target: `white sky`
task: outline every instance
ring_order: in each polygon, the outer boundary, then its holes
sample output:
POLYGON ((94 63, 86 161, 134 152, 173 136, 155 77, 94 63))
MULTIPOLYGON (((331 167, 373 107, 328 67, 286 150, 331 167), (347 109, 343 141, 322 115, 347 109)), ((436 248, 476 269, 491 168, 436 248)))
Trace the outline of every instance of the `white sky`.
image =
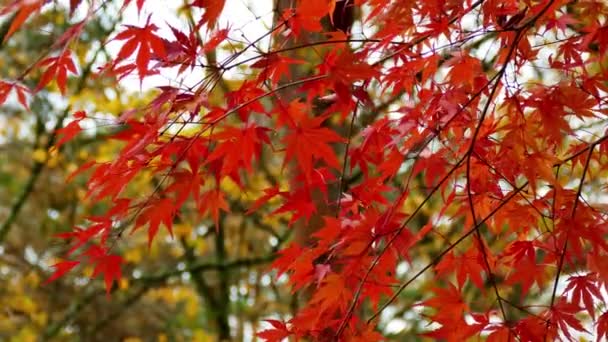
MULTIPOLYGON (((272 24, 273 15, 272 11, 273 1, 269 0, 259 0, 255 1, 245 0, 227 0, 218 23, 219 28, 231 27, 230 37, 241 41, 245 40, 252 41, 264 35, 272 24)), ((142 13, 138 15, 134 0, 124 13, 124 22, 132 25, 143 26, 149 14, 151 14, 151 21, 160 27, 156 34, 174 41, 174 37, 167 24, 188 33, 188 25, 184 17, 177 17, 177 10, 183 3, 182 1, 146 0, 142 13)), ((176 74, 165 70, 162 75, 147 77, 143 89, 149 89, 161 85, 167 85, 167 81, 179 81, 176 74)), ((137 73, 125 78, 121 83, 126 89, 133 91, 140 91, 140 84, 137 73)), ((114 41, 108 44, 108 50, 113 54, 117 54, 123 43, 114 41)), ((185 81, 191 83, 198 81, 194 75, 185 81)), ((218 62, 227 56, 218 52, 218 62)), ((252 55, 244 54, 243 59, 252 55)), ((200 78, 200 72, 195 72, 200 78)), ((198 13, 204 13, 201 9, 198 13)))

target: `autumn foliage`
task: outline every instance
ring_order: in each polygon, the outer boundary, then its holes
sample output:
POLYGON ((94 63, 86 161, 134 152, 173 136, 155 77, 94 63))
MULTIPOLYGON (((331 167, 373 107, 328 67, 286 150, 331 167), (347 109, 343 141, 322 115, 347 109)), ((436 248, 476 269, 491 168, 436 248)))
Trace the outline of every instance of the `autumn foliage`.
MULTIPOLYGON (((461 341, 478 337, 492 342, 571 340, 582 334, 600 341, 608 339, 608 314, 604 301, 608 283, 608 234, 605 179, 608 175, 608 4, 601 0, 431 1, 356 0, 349 3, 361 13, 359 31, 330 30, 337 2, 345 0, 303 0, 277 15, 276 23, 260 40, 271 40, 273 45, 250 42, 215 64, 207 64, 206 54, 231 42, 231 28, 216 24, 224 8, 223 1, 196 0, 184 6, 195 15, 187 30, 169 27, 170 36, 159 35, 162 14, 151 13, 143 26, 125 24, 111 40, 121 44, 116 56, 89 77, 112 77, 118 82, 131 75, 142 83, 162 71, 171 70, 179 77, 191 74, 207 75, 186 86, 167 83, 147 105, 126 111, 114 121, 125 128, 107 139, 119 141, 122 148, 112 161, 88 161, 72 177, 88 176, 88 201, 108 203, 108 210, 57 237, 69 241, 71 249, 56 266, 49 282, 80 266, 92 265, 94 277, 103 277, 109 294, 124 262, 114 247, 133 232, 146 231, 151 245, 161 228, 171 232, 183 206, 192 204, 217 230, 223 214, 236 210, 286 218, 291 227, 319 217, 323 223, 304 244, 294 241, 279 251, 272 265, 275 278, 286 274, 294 292, 306 293, 305 303, 289 321, 273 320, 257 336, 271 342, 291 337, 322 341, 382 341, 382 312, 403 300, 420 318, 434 323, 423 335, 434 340, 461 341), (210 100, 223 75, 238 69, 246 76, 237 89, 231 89, 221 103, 210 100), (136 178, 156 176, 154 192, 126 197, 124 191, 136 178), (233 209, 221 184, 232 181, 248 199, 246 208, 233 209), (404 299, 404 292, 424 277, 434 279, 414 303, 404 299), (253 177, 267 167, 280 170, 263 189, 255 186, 253 177), (315 58, 298 58, 297 51, 311 50, 315 58), (420 258, 420 251, 431 246, 434 253, 420 258)), ((86 8, 85 20, 73 24, 46 55, 17 79, 0 80, 0 103, 13 96, 26 108, 28 95, 55 84, 62 93, 70 93, 69 76, 81 72, 72 57, 71 44, 80 39, 81 27, 96 15, 95 6, 70 0, 71 11, 86 8), (28 89, 21 81, 29 77, 38 77, 36 88, 28 89)), ((43 0, 13 0, 0 9, 0 14, 13 16, 5 40, 50 3, 43 0)), ((74 110, 74 120, 58 130, 57 150, 76 136, 90 113, 74 110)), ((147 1, 137 0, 132 4, 145 11, 147 1)))

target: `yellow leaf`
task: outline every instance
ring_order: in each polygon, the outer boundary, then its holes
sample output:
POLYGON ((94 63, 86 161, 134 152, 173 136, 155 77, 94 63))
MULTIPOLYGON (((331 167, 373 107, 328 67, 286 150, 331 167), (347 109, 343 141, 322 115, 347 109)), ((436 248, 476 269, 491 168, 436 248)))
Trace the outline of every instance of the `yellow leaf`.
POLYGON ((134 248, 135 249, 131 249, 126 252, 125 251, 124 257, 126 261, 134 263, 139 263, 142 259, 142 253, 140 249, 134 248))
POLYGON ((233 180, 228 177, 224 177, 222 180, 220 185, 222 189, 233 197, 237 197, 243 194, 242 193, 242 192, 238 185, 233 180))
POLYGON ((94 269, 91 265, 87 265, 89 266, 84 267, 83 272, 84 275, 88 277, 91 277, 93 273, 94 269))
POLYGON ((31 298, 22 296, 18 296, 20 297, 14 297, 10 306, 17 310, 29 314, 27 315, 31 315, 36 312, 37 308, 36 304, 35 304, 31 298))
POLYGON ((85 150, 80 150, 78 156, 80 159, 84 159, 83 160, 88 158, 89 157, 89 153, 85 150))
POLYGON ((47 314, 44 312, 39 312, 41 313, 36 313, 32 315, 32 321, 34 321, 37 325, 41 326, 45 326, 47 324, 48 318, 47 314))
POLYGON ((206 333, 206 332, 201 329, 195 329, 193 338, 194 337, 193 341, 196 342, 211 342, 212 340, 212 336, 206 333))
POLYGON ((124 339, 123 338, 123 342, 142 342, 142 340, 140 338, 136 337, 128 337, 124 339))
POLYGON ((175 224, 173 228, 174 235, 178 238, 183 237, 189 237, 193 229, 191 225, 187 223, 181 223, 179 224, 175 224))
POLYGON ((186 304, 185 312, 186 316, 190 318, 194 318, 198 313, 199 307, 199 305, 196 300, 189 300, 186 304))
POLYGON ((195 242, 195 248, 198 252, 198 253, 202 254, 206 253, 208 249, 207 245, 203 239, 197 239, 195 242))
POLYGON ((37 341, 37 335, 35 331, 33 331, 30 327, 26 327, 20 331, 17 335, 11 337, 11 342, 33 342, 37 341))
POLYGON ((126 278, 121 278, 119 281, 119 287, 121 290, 125 290, 129 288, 129 280, 126 278))
POLYGON ((46 151, 44 149, 38 148, 39 149, 34 150, 32 154, 32 159, 35 161, 39 163, 44 163, 47 159, 48 156, 46 151))
POLYGON ((25 279, 26 282, 29 286, 34 287, 38 286, 40 283, 40 279, 39 275, 32 271, 28 273, 25 279))

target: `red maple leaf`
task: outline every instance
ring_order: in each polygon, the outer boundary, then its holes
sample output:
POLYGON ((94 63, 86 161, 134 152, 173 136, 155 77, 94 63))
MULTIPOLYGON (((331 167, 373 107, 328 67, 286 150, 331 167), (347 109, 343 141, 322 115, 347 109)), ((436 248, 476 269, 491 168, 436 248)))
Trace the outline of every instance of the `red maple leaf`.
POLYGON ((55 272, 45 281, 45 283, 49 283, 61 277, 65 274, 71 270, 80 263, 79 261, 75 261, 65 260, 67 261, 62 261, 53 265, 52 267, 55 268, 55 272))
POLYGON ((79 111, 73 114, 75 119, 64 127, 57 130, 55 134, 60 138, 54 145, 51 149, 58 149, 64 144, 68 142, 73 139, 76 135, 82 131, 82 129, 79 122, 86 118, 86 113, 83 111, 79 111))
POLYGON ((596 342, 599 342, 605 339, 608 339, 608 311, 602 314, 598 319, 596 325, 597 323, 597 327, 596 342))
POLYGON ((67 76, 68 72, 73 74, 77 74, 77 70, 72 58, 69 50, 65 49, 58 57, 49 57, 39 62, 37 67, 47 67, 47 68, 42 75, 35 91, 39 91, 40 90, 54 79, 60 89, 61 93, 65 95, 66 89, 67 76))
POLYGON ((460 290, 452 284, 450 282, 446 289, 438 287, 434 287, 433 292, 435 292, 436 296, 418 305, 435 308, 437 311, 432 317, 433 320, 439 322, 448 322, 452 320, 459 320, 467 309, 468 307, 462 298, 460 290))
POLYGON ((159 28, 154 24, 150 23, 151 15, 147 18, 146 24, 142 27, 138 27, 130 25, 125 25, 126 29, 117 35, 113 40, 126 40, 114 61, 114 65, 116 65, 125 59, 129 57, 138 50, 135 63, 138 71, 141 82, 145 76, 149 74, 149 62, 153 53, 160 58, 165 58, 167 57, 164 41, 154 33, 159 28))
POLYGON ((240 168, 245 168, 249 173, 253 172, 253 163, 259 159, 263 143, 270 143, 267 133, 270 129, 250 123, 241 128, 231 127, 226 127, 220 132, 213 135, 211 139, 219 142, 217 147, 213 151, 207 158, 209 163, 217 159, 222 159, 222 166, 221 175, 228 175, 236 171, 240 168), (241 153, 234 153, 239 149, 241 153))
POLYGON ((192 7, 196 7, 201 8, 205 10, 198 25, 198 28, 206 23, 209 29, 214 27, 224 7, 225 0, 195 0, 189 5, 192 7))
POLYGON ((290 335, 291 333, 286 324, 281 321, 269 319, 265 321, 271 324, 273 328, 264 330, 257 333, 256 332, 256 336, 268 342, 278 342, 282 341, 290 335))
POLYGON ((583 326, 580 320, 576 316, 581 310, 578 304, 570 303, 564 298, 562 298, 548 311, 548 315, 552 323, 557 325, 557 326, 569 341, 575 341, 572 337, 572 329, 581 332, 588 332, 583 326))
POLYGON ((436 267, 438 276, 444 276, 451 274, 455 271, 457 276, 458 288, 461 290, 467 278, 479 289, 483 290, 485 288, 482 276, 485 272, 485 269, 483 264, 483 260, 475 248, 470 248, 464 255, 456 256, 452 253, 447 254, 436 267))
POLYGON ((15 90, 19 103, 26 109, 30 110, 27 102, 26 94, 31 92, 28 88, 22 85, 15 82, 7 82, 0 80, 0 106, 6 101, 13 88, 15 90))
POLYGON ((121 279, 121 266, 124 261, 122 257, 118 255, 108 254, 107 249, 93 245, 85 254, 91 259, 91 263, 95 265, 92 276, 94 278, 100 275, 103 275, 107 294, 109 294, 112 288, 113 282, 121 279))
MULTIPOLYGON (((145 0, 136 0, 136 4, 138 11, 138 13, 141 13, 141 10, 143 7, 145 0)), ((124 0, 124 2, 122 8, 123 9, 130 4, 132 0, 124 0)))
POLYGON ((201 194, 198 204, 199 211, 203 214, 209 214, 213 220, 215 224, 216 229, 219 229, 219 224, 220 210, 225 212, 229 211, 229 207, 227 202, 222 191, 218 190, 211 190, 201 194))
POLYGON ((583 276, 572 276, 568 278, 568 285, 564 291, 565 293, 572 292, 572 303, 577 305, 582 301, 585 308, 593 320, 595 317, 595 303, 603 302, 603 297, 600 292, 600 290, 596 283, 596 275, 593 273, 589 273, 583 276))
POLYGON ((150 246, 159 229, 160 224, 164 224, 172 237, 172 227, 174 218, 177 213, 173 201, 167 198, 161 198, 148 205, 140 214, 137 218, 133 231, 142 226, 148 223, 148 244, 150 246))
POLYGON ((41 8, 49 0, 39 0, 29 1, 15 0, 1 8, 0 9, 0 16, 11 12, 10 11, 16 10, 16 14, 11 22, 7 32, 4 36, 3 42, 6 42, 11 35, 17 31, 30 16, 36 12, 38 12, 41 8))
POLYGON ((288 123, 294 130, 293 134, 289 134, 282 139, 286 146, 286 160, 295 159, 302 173, 310 180, 313 169, 314 161, 321 160, 325 161, 327 165, 336 169, 340 169, 341 165, 335 153, 329 143, 341 142, 345 141, 334 131, 321 125, 327 118, 327 116, 320 116, 311 118, 305 111, 306 107, 302 104, 297 102, 292 102, 289 107, 288 112, 288 123))
POLYGON ((257 79, 260 81, 267 79, 271 80, 273 84, 278 84, 281 79, 284 78, 289 77, 290 73, 290 66, 306 63, 304 61, 292 58, 282 56, 278 54, 271 54, 264 57, 251 65, 251 68, 262 69, 257 79))

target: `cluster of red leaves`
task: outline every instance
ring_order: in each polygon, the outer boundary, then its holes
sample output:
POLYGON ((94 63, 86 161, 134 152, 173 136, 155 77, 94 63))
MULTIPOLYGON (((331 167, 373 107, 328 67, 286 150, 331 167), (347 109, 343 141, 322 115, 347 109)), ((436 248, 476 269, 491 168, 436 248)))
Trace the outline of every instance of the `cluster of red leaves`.
MULTIPOLYGON (((596 313, 603 300, 600 289, 608 285, 608 231, 604 208, 581 197, 585 185, 596 181, 607 169, 608 135, 603 131, 592 140, 579 137, 583 131, 572 124, 573 120, 605 120, 608 72, 604 69, 608 51, 607 4, 597 0, 578 1, 575 6, 566 0, 520 1, 422 1, 356 0, 353 4, 370 10, 363 22, 378 29, 352 52, 343 33, 327 35, 330 48, 309 78, 291 79, 290 67, 311 63, 289 57, 287 50, 270 51, 246 62, 257 75, 226 95, 225 107, 211 107, 206 94, 213 89, 205 82, 190 91, 165 86, 136 119, 133 110, 120 117, 127 128, 113 137, 124 143, 114 162, 87 163, 78 171, 91 170, 88 197, 95 201, 108 200, 112 207, 104 216, 89 218, 91 225, 60 236, 73 241, 72 253, 77 252, 96 267, 94 275, 104 275, 108 292, 120 273, 121 258, 110 253, 113 237, 123 235, 119 224, 136 215, 134 230, 147 226, 150 244, 163 224, 169 232, 180 207, 191 198, 202 215, 217 223, 221 212, 231 210, 219 183, 228 178, 244 190, 266 149, 282 159, 288 189, 281 191, 282 184, 273 185, 249 209, 250 213, 269 206, 270 199, 280 198, 270 215, 290 213, 292 223, 317 215, 319 202, 336 208, 336 216, 325 216, 309 247, 293 243, 280 251, 273 265, 279 275, 287 274, 294 291, 312 291, 307 303, 288 323, 270 319, 271 328, 257 335, 271 342, 292 336, 317 340, 372 341, 383 339, 375 329, 378 315, 415 281, 432 269, 438 284, 414 306, 425 308, 425 317, 441 326, 425 335, 454 342, 483 335, 490 341, 573 339, 573 331, 588 332, 582 322, 583 315, 596 325, 598 341, 608 335, 608 315, 596 313), (382 114, 354 134, 339 133, 334 124, 347 125, 362 110, 379 111, 380 99, 372 99, 367 90, 372 83, 384 94, 403 95, 405 105, 391 115, 382 114), (545 68, 559 73, 560 81, 519 84, 517 79, 540 58, 538 53, 548 44, 554 48, 545 68), (126 186, 144 170, 163 176, 156 192, 143 200, 123 197, 126 186), (428 240, 442 239, 443 249, 423 267, 412 262, 412 255, 428 240), (261 101, 288 87, 306 94, 306 98, 283 103, 278 96, 273 106, 263 106, 261 101), (487 37, 498 47, 491 59, 474 52, 466 43, 487 37), (440 202, 440 209, 420 228, 412 221, 431 200, 440 202), (360 178, 333 199, 329 188, 357 171, 360 178), (473 305, 463 295, 467 286, 490 300, 484 305, 473 305), (191 124, 200 126, 194 135, 169 135, 169 128, 191 124), (436 229, 440 221, 457 222, 454 236, 445 237, 436 229), (405 262, 416 272, 404 280, 395 270, 405 262), (412 193, 423 194, 414 210, 404 209, 412 193), (333 101, 328 108, 315 110, 314 102, 329 95, 333 101), (534 36, 555 32, 544 45, 532 45, 534 36), (426 184, 423 191, 411 187, 410 180, 419 177, 426 184), (504 294, 516 285, 520 296, 515 302, 504 294), (544 294, 551 299, 541 304, 526 301, 544 294), (526 314, 513 320, 505 306, 526 314), (568 282, 564 292, 556 292, 560 277, 568 282), (472 31, 463 27, 472 20, 478 26, 472 31), (363 317, 365 306, 374 311, 371 317, 363 317), (347 145, 345 159, 335 151, 347 145), (414 163, 403 173, 406 160, 414 163)), ((204 10, 195 28, 185 33, 171 27, 175 39, 159 38, 149 16, 144 27, 128 26, 113 38, 124 43, 116 59, 105 67, 120 78, 137 69, 140 81, 158 69, 180 65, 180 72, 193 67, 209 47, 201 46, 194 31, 207 25, 213 49, 226 38, 230 30, 213 31, 224 1, 201 1, 189 5, 204 10)), ((283 14, 285 21, 276 31, 286 37, 297 37, 323 29, 320 19, 332 13, 336 0, 303 0, 283 14)), ((38 65, 45 67, 38 89, 54 78, 64 93, 67 72, 77 72, 66 48, 58 56, 45 59, 38 65)), ((18 19, 10 26, 9 35, 44 3, 14 1, 4 12, 16 12, 18 19)), ((0 100, 14 88, 23 104, 25 89, 14 83, 2 82, 0 100)), ((55 265, 54 280, 81 262, 68 260, 55 265)), ((62 143, 75 134, 77 122, 64 127, 62 143)), ((220 67, 225 70, 241 65, 231 59, 220 67)), ((136 1, 140 11, 146 2, 136 1)), ((80 1, 72 1, 72 11, 80 1)))

